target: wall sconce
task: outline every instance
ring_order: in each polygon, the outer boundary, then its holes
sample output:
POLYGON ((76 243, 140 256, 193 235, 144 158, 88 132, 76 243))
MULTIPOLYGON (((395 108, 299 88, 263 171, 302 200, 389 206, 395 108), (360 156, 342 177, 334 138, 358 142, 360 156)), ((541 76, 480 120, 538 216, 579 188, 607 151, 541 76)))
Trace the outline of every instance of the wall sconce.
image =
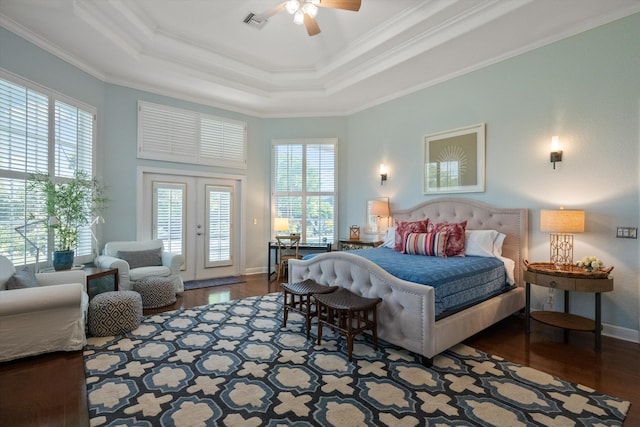
POLYGON ((387 179, 387 172, 386 168, 384 164, 380 164, 379 173, 380 171, 381 181, 381 185, 383 185, 384 181, 388 180, 387 179))
POLYGON ((558 210, 540 210, 540 230, 550 232, 550 262, 560 266, 565 266, 573 265, 573 235, 567 233, 584 232, 585 214, 583 210, 566 210, 562 207, 558 210))
POLYGON ((556 163, 557 162, 561 162, 562 160, 562 156, 563 152, 559 148, 558 136, 552 136, 551 145, 550 162, 554 163, 553 164, 553 168, 555 171, 556 163))

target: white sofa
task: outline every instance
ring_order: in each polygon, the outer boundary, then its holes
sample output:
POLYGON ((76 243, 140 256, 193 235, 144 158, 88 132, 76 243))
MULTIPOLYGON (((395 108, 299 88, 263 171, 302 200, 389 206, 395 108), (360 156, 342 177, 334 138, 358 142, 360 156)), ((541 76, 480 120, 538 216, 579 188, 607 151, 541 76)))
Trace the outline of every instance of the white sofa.
POLYGON ((15 272, 13 264, 6 257, 0 256, 0 362, 56 351, 70 351, 81 350, 86 343, 85 325, 88 303, 88 296, 86 292, 86 280, 84 271, 80 270, 35 274, 39 286, 28 288, 7 290, 7 282, 15 272))
POLYGON ((119 276, 119 290, 133 290, 134 282, 146 277, 154 276, 167 277, 173 280, 176 293, 184 291, 184 286, 180 271, 181 267, 184 263, 184 255, 164 251, 164 245, 161 239, 143 241, 113 241, 106 244, 102 255, 98 256, 95 261, 96 266, 107 268, 117 268, 119 276), (136 259, 136 264, 144 264, 131 268, 129 262, 122 258, 136 259), (159 250, 159 258, 153 257, 153 252, 159 250), (151 260, 151 265, 144 265, 146 260, 151 260), (140 256, 134 256, 139 252, 140 256))

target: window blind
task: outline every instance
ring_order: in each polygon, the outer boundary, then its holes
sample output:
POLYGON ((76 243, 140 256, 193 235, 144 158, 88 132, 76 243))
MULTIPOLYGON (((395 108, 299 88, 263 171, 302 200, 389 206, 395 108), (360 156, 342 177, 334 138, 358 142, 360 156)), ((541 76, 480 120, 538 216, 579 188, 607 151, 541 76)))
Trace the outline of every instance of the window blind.
POLYGON ((199 164, 242 169, 246 169, 246 132, 247 126, 245 122, 233 120, 147 102, 139 101, 138 112, 138 157, 149 159, 195 164, 199 164))
MULTIPOLYGON (((92 177, 94 173, 93 157, 95 138, 95 109, 47 89, 26 81, 10 73, 0 72, 0 219, 0 244, 3 248, 3 253, 17 266, 35 263, 40 248, 39 261, 44 262, 54 248, 52 230, 48 228, 42 220, 46 218, 45 195, 29 189, 31 174, 44 173, 61 180, 73 177, 76 169, 86 172, 92 177), (16 232, 16 227, 26 234, 26 238, 16 232)), ((90 226, 79 229, 78 247, 74 248, 77 256, 92 255, 92 242, 90 226)))
POLYGON ((272 210, 274 218, 289 218, 289 232, 301 234, 303 242, 317 243, 324 241, 332 241, 336 239, 336 229, 335 225, 336 213, 337 139, 312 139, 308 140, 274 140, 272 144, 272 210))

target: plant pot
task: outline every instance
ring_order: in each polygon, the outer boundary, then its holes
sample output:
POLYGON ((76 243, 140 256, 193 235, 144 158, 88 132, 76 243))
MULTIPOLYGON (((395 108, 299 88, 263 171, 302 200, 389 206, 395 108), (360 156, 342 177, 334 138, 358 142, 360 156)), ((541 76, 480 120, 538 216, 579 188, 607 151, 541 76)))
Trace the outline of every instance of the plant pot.
POLYGON ((74 250, 68 250, 66 251, 55 251, 53 255, 53 266, 56 271, 67 270, 71 269, 73 265, 74 259, 74 250))

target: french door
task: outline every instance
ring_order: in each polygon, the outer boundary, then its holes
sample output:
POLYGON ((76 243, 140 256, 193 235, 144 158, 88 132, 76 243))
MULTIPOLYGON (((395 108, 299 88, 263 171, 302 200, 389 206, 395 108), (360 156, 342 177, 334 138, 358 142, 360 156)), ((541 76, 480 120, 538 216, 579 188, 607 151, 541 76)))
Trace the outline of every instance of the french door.
POLYGON ((151 239, 162 239, 167 251, 182 253, 186 257, 182 273, 183 280, 190 280, 239 275, 241 270, 240 249, 240 201, 241 181, 236 179, 209 177, 198 177, 158 173, 143 173, 143 218, 149 218, 141 225, 151 239))

